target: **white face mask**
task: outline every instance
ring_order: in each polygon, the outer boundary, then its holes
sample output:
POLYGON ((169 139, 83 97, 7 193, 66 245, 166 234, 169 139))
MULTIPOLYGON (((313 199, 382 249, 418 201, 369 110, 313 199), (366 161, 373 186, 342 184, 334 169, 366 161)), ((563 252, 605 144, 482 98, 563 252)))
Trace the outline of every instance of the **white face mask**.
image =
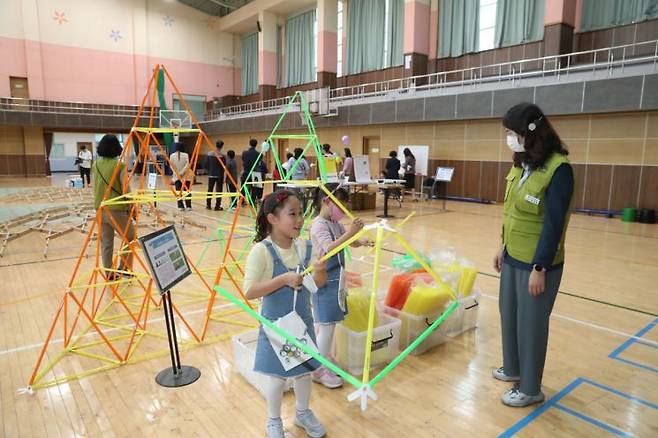
POLYGON ((508 134, 507 137, 506 141, 508 148, 514 152, 524 152, 525 150, 523 145, 519 143, 517 136, 513 134, 508 134))

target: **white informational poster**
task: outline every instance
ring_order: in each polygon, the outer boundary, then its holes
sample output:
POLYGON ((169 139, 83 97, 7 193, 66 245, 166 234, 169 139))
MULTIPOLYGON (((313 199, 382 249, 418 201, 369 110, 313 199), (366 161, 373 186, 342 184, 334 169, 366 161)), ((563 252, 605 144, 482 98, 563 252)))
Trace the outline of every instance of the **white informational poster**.
POLYGON ((438 181, 447 182, 451 182, 454 172, 454 168, 450 167, 438 167, 436 171, 435 180, 438 181))
POLYGON ((398 158, 400 161, 403 168, 404 166, 405 157, 403 153, 404 149, 408 148, 412 153, 416 160, 416 173, 420 173, 424 176, 428 176, 429 152, 429 146, 425 145, 398 145, 398 158))
POLYGON ((356 183, 369 183, 373 181, 370 174, 369 160, 368 156, 354 156, 353 159, 355 179, 356 183))
POLYGON ((157 174, 155 173, 149 173, 148 176, 148 181, 147 185, 148 189, 153 190, 155 190, 157 186, 157 174))
POLYGON ((139 240, 142 246, 152 273, 160 290, 161 294, 163 294, 185 278, 190 275, 191 271, 186 259, 179 239, 173 225, 167 227, 145 236, 140 237, 139 240))
POLYGON ((252 177, 251 177, 253 184, 254 182, 253 187, 259 188, 263 188, 263 183, 262 185, 263 177, 263 173, 261 172, 252 172, 252 177))

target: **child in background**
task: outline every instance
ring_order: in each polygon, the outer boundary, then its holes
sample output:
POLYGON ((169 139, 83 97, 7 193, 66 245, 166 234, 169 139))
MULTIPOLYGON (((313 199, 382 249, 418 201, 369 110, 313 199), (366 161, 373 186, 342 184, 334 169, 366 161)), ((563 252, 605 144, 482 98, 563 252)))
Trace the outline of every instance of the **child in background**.
MULTIPOLYGON (((318 341, 318 350, 323 357, 330 357, 336 323, 342 321, 347 313, 344 275, 345 259, 342 251, 329 259, 327 263, 326 285, 319 287, 318 292, 312 295, 314 319, 319 324, 318 341)), ((346 231, 340 221, 346 215, 327 195, 321 188, 317 188, 314 199, 314 208, 318 215, 312 222, 310 233, 313 246, 319 258, 330 252, 351 238, 363 228, 363 220, 355 218, 346 231)), ((343 385, 343 380, 330 370, 325 367, 321 367, 313 373, 313 381, 320 383, 328 388, 337 388, 343 385)), ((341 202, 346 203, 349 198, 348 192, 337 184, 327 184, 326 188, 341 202)), ((364 238, 354 242, 351 246, 360 246, 369 244, 368 239, 364 238)))
MULTIPOLYGON (((257 217, 255 245, 247 258, 244 279, 244 289, 248 299, 262 298, 261 315, 273 322, 294 310, 304 322, 308 335, 315 341, 314 325, 310 304, 310 292, 304 286, 300 269, 308 265, 311 259, 312 247, 310 241, 302 242, 297 240, 304 223, 300 200, 295 192, 280 190, 267 196, 261 205, 257 217)), ((261 324, 256 350, 254 370, 268 376, 265 389, 268 412, 267 438, 280 438, 285 436, 281 416, 281 406, 286 378, 293 378, 296 407, 295 425, 304 429, 309 436, 319 438, 326 434, 325 429, 309 408, 310 396, 312 383, 310 373, 318 368, 320 364, 313 358, 286 371, 261 324)), ((313 279, 318 287, 326 283, 326 263, 315 263, 313 273, 313 279)))

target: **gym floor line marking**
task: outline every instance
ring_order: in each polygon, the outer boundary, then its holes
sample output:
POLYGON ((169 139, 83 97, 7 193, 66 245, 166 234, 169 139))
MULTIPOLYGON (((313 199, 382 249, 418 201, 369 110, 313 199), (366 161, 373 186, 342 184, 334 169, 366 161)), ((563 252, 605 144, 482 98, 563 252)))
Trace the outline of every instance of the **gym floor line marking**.
MULTIPOLYGON (((575 298, 597 303, 617 308, 634 312, 654 317, 658 317, 658 314, 635 308, 633 308, 617 304, 580 295, 559 290, 558 293, 575 298)), ((499 275, 478 271, 479 274, 493 278, 500 279, 499 275)))
MULTIPOLYGON (((31 344, 13 348, 0 351, 0 356, 41 347, 45 344, 42 342, 40 343, 31 344)), ((182 312, 186 316, 193 315, 207 311, 206 307, 187 312, 182 312)), ((213 310, 221 309, 229 307, 234 307, 233 303, 224 304, 213 306, 213 310)), ((121 330, 121 328, 111 328, 103 331, 103 334, 121 330)), ((152 323, 164 321, 164 317, 160 317, 147 322, 152 323)), ((51 345, 53 342, 54 344, 63 343, 63 338, 50 341, 51 345)), ((98 334, 94 331, 86 334, 81 337, 82 338, 98 334)))
POLYGON ((555 408, 565 413, 602 429, 614 435, 625 437, 631 437, 633 435, 610 425, 602 421, 567 407, 560 403, 563 398, 572 393, 579 387, 584 384, 589 385, 630 401, 653 409, 658 410, 658 405, 630 394, 625 393, 614 388, 583 377, 578 377, 537 408, 517 422, 498 436, 498 438, 508 438, 514 436, 539 417, 551 408, 555 408))
MULTIPOLYGON (((49 258, 42 260, 34 260, 9 264, 0 265, 0 268, 6 268, 10 267, 28 265, 38 263, 43 263, 75 259, 79 257, 77 254, 76 256, 56 258, 49 258)), ((206 244, 210 242, 216 242, 220 239, 209 239, 205 240, 201 240, 189 242, 182 241, 186 245, 193 245, 206 244)), ((39 253, 42 251, 33 251, 35 252, 12 253, 11 256, 28 254, 35 253, 39 253)), ((233 240, 237 240, 246 238, 249 236, 243 235, 234 235, 233 240)), ((64 248, 55 248, 58 249, 66 249, 64 248)))
MULTIPOLYGON (((658 347, 658 342, 657 342, 643 338, 640 338, 635 335, 624 332, 607 327, 597 324, 586 321, 581 320, 564 315, 557 312, 552 312, 550 317, 554 317, 599 330, 610 333, 614 334, 621 337, 634 339, 638 342, 646 344, 652 346, 658 347)), ((481 293, 481 296, 497 301, 499 297, 482 293, 481 293)))

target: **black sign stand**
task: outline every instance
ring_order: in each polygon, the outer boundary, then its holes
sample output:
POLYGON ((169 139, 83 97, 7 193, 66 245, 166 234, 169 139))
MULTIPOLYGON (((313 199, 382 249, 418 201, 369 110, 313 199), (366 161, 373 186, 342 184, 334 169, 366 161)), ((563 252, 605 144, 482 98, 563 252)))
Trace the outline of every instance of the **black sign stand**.
POLYGON ((166 325, 172 366, 158 373, 155 379, 158 384, 165 387, 179 387, 188 385, 199 379, 200 371, 194 367, 181 365, 176 333, 176 329, 170 289, 192 273, 185 256, 174 226, 171 225, 162 229, 138 238, 141 244, 154 279, 161 294, 166 325), (183 261, 185 269, 179 272, 183 265, 174 266, 177 274, 176 278, 161 277, 159 270, 167 267, 167 263, 177 263, 183 261), (163 242, 169 245, 163 253, 161 248, 154 254, 155 249, 160 245, 163 238, 167 238, 163 242), (154 265, 153 258, 159 259, 154 265))
POLYGON ((168 289, 163 295, 163 307, 165 316, 172 367, 162 370, 156 377, 156 382, 160 385, 166 387, 180 387, 188 385, 194 382, 200 378, 200 370, 191 366, 181 366, 176 334, 176 330, 170 292, 168 289))

